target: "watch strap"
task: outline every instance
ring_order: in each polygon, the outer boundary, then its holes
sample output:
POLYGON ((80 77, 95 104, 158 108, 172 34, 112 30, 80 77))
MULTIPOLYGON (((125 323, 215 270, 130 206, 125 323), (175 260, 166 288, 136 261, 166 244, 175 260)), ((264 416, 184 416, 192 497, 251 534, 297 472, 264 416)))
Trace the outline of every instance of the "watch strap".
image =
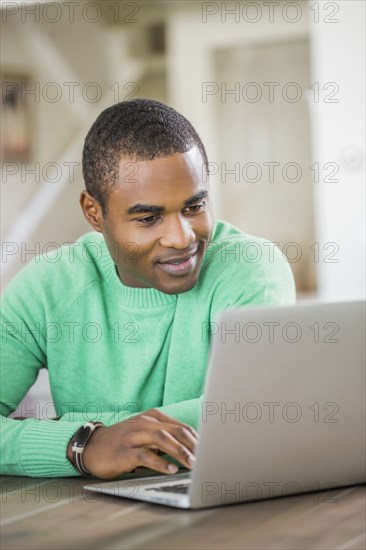
POLYGON ((90 438, 93 432, 99 427, 105 426, 100 422, 96 422, 88 421, 76 431, 71 441, 72 445, 72 451, 74 464, 78 471, 83 475, 88 476, 92 475, 87 469, 84 464, 83 459, 83 453, 85 449, 86 445, 90 438))

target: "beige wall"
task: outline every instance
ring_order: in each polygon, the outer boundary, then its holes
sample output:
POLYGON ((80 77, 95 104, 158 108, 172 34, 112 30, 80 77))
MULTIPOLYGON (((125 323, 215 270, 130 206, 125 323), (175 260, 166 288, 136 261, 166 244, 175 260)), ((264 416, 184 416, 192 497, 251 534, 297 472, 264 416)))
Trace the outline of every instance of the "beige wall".
MULTIPOLYGON (((334 243, 338 252, 335 258, 339 260, 334 263, 320 261, 317 265, 320 295, 328 300, 349 300, 365 298, 365 234, 365 100, 365 2, 351 1, 339 3, 341 9, 338 15, 339 24, 331 25, 320 22, 311 26, 312 77, 315 82, 335 82, 339 89, 337 96, 338 103, 317 103, 312 105, 312 137, 313 153, 322 165, 332 160, 340 168, 337 176, 339 182, 314 186, 316 231, 318 241, 324 243, 334 243)), ((330 245, 326 253, 334 251, 334 245, 330 245)))

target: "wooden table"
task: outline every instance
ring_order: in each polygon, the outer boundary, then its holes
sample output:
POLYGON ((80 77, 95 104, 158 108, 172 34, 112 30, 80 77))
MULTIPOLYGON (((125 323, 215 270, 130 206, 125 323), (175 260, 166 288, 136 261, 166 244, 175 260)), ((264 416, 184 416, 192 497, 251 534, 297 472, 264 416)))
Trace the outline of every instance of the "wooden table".
POLYGON ((96 482, 91 478, 38 479, 14 477, 1 477, 1 549, 89 549, 129 549, 259 549, 294 549, 358 550, 365 549, 366 505, 365 486, 357 486, 329 491, 195 511, 185 511, 84 491, 83 484, 96 482))

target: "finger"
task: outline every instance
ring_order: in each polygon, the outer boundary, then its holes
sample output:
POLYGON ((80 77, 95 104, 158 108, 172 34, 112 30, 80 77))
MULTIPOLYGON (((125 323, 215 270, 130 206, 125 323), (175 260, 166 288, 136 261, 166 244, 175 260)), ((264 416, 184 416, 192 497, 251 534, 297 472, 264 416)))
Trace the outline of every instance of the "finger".
MULTIPOLYGON (((142 431, 149 431, 152 429, 164 429, 173 434, 174 437, 188 448, 194 454, 198 444, 198 434, 193 428, 188 425, 178 421, 161 412, 154 409, 149 410, 139 416, 139 422, 135 427, 134 432, 142 431), (154 415, 156 416, 150 416, 150 414, 154 415)), ((150 447, 152 442, 142 442, 140 439, 138 445, 145 444, 149 444, 150 447)))
POLYGON ((165 430, 173 435, 174 438, 184 445, 193 453, 195 452, 198 442, 198 440, 190 430, 188 429, 189 427, 181 423, 171 423, 159 421, 152 423, 148 421, 148 417, 146 417, 147 422, 140 425, 140 431, 149 430, 165 430))
POLYGON ((193 434, 196 439, 200 436, 199 435, 197 431, 193 427, 188 424, 179 421, 169 416, 162 412, 157 409, 151 409, 147 411, 146 410, 143 414, 154 418, 163 422, 169 423, 181 426, 183 426, 193 434))
POLYGON ((173 437, 185 446, 194 454, 198 443, 198 439, 184 426, 179 425, 175 426, 166 425, 168 426, 166 428, 173 437))
POLYGON ((134 452, 134 462, 136 463, 136 467, 141 466, 157 471, 164 474, 173 474, 178 472, 179 468, 174 464, 170 462, 159 456, 148 448, 144 447, 140 447, 142 448, 131 449, 131 452, 134 452))
POLYGON ((180 443, 189 449, 191 453, 194 453, 198 443, 197 439, 184 425, 178 424, 179 425, 162 422, 160 422, 154 426, 155 430, 164 430, 170 434, 180 443))
MULTIPOLYGON (((141 431, 137 431, 129 435, 128 442, 128 446, 131 450, 141 448, 157 448, 164 454, 169 455, 183 464, 188 468, 192 468, 195 462, 194 456, 190 449, 180 442, 167 430, 160 428, 160 429, 141 431)), ((157 453, 152 451, 155 455, 157 453)))
MULTIPOLYGON (((172 433, 166 429, 158 429, 153 432, 153 438, 156 444, 162 452, 169 455, 177 460, 188 468, 192 468, 195 462, 194 450, 175 437, 172 433)), ((182 428, 178 428, 179 430, 182 428)))

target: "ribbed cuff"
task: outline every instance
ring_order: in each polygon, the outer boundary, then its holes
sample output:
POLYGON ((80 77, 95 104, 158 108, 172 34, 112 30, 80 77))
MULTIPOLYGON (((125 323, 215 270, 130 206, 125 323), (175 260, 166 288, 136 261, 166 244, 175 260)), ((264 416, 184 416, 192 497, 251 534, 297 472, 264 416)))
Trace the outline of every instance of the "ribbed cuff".
POLYGON ((28 425, 24 433, 19 446, 20 454, 20 464, 25 476, 38 477, 61 477, 76 476, 80 475, 68 459, 66 453, 68 444, 75 431, 84 423, 76 422, 65 422, 36 420, 28 425))
POLYGON ((36 477, 59 477, 80 476, 80 474, 67 458, 67 447, 70 440, 79 427, 89 420, 97 420, 108 426, 127 419, 137 414, 126 410, 116 413, 104 413, 96 418, 84 418, 83 414, 70 413, 62 417, 58 421, 36 420, 29 422, 24 432, 19 445, 20 462, 20 466, 25 476, 36 477))

